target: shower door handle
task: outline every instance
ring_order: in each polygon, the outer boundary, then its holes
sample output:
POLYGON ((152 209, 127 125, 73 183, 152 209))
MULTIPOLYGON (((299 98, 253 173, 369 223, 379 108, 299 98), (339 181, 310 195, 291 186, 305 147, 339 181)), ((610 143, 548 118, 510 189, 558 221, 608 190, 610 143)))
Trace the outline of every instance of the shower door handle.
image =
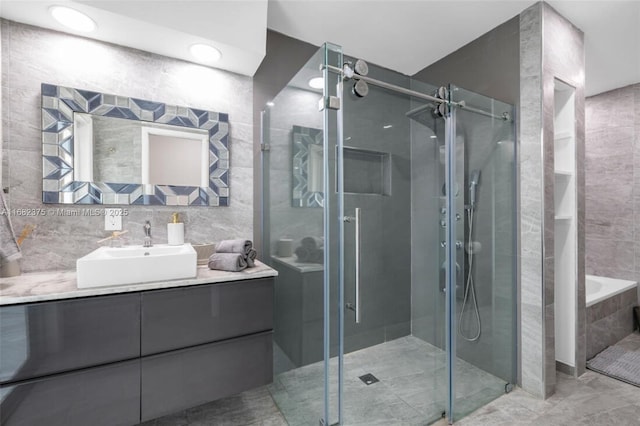
POLYGON ((355 303, 347 303, 346 308, 355 311, 355 323, 361 323, 361 303, 360 280, 361 252, 361 208, 355 208, 354 215, 353 217, 347 216, 344 219, 345 222, 354 222, 355 226, 355 303))

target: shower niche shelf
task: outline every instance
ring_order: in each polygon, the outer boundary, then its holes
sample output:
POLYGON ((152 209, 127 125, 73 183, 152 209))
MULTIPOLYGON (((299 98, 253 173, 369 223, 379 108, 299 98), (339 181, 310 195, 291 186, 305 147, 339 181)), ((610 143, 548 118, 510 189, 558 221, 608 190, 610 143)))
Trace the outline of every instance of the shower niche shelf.
POLYGON ((344 147, 343 153, 344 157, 344 192, 354 194, 391 195, 391 156, 389 153, 366 150, 350 147, 344 147))
POLYGON ((554 136, 554 140, 557 142, 566 141, 574 137, 573 132, 569 131, 562 131, 558 132, 555 132, 554 136))
POLYGON ((554 251, 555 337, 555 353, 556 363, 564 371, 576 369, 576 334, 577 304, 576 296, 577 244, 576 223, 577 211, 577 201, 575 172, 576 167, 575 118, 575 88, 556 79, 554 91, 554 207, 555 224, 554 229, 554 251))

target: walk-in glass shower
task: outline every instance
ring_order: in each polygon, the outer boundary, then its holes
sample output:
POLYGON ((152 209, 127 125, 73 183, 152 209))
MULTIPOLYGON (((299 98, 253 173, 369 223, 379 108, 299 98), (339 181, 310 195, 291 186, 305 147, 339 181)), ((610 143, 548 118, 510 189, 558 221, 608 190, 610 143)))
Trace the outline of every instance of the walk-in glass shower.
POLYGON ((274 380, 269 391, 290 425, 347 424, 428 424, 446 416, 451 423, 509 390, 516 377, 515 138, 512 106, 453 86, 437 88, 392 71, 344 57, 339 46, 324 45, 273 100, 263 113, 263 260, 279 272, 275 285, 274 380))

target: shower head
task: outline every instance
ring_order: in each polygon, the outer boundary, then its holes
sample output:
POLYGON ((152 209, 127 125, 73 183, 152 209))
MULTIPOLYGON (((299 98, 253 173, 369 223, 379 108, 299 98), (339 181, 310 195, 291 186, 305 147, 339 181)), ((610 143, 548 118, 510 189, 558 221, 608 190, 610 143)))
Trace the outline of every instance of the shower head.
POLYGON ((405 116, 416 121, 421 124, 431 129, 433 128, 435 115, 434 114, 434 109, 437 107, 433 104, 429 103, 415 108, 405 113, 405 116))

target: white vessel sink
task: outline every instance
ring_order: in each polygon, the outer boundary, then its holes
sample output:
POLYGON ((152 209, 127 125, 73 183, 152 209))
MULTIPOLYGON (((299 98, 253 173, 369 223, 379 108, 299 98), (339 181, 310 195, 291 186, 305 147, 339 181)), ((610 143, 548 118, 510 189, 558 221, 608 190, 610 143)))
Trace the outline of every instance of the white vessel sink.
POLYGON ((190 244, 184 244, 179 246, 155 245, 151 247, 135 246, 113 247, 101 247, 77 260, 76 264, 78 288, 87 288, 179 279, 195 278, 197 273, 197 253, 190 244))

